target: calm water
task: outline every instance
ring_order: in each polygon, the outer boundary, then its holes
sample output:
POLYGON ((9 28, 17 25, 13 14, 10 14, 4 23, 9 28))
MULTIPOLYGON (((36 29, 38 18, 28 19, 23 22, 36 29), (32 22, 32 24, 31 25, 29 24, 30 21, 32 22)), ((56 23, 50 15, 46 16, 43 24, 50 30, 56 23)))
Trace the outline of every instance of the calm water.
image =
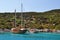
POLYGON ((0 33, 0 40, 60 40, 60 33, 43 33, 31 34, 18 34, 6 33, 0 33))

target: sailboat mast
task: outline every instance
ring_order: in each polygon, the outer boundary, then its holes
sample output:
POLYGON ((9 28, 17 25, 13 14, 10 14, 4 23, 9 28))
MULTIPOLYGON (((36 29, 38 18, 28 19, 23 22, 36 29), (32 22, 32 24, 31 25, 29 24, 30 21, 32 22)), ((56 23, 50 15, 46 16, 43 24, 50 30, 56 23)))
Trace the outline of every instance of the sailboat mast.
POLYGON ((23 3, 21 3, 21 26, 23 26, 23 3))
POLYGON ((14 25, 16 28, 16 8, 15 11, 15 20, 13 21, 15 21, 14 25))

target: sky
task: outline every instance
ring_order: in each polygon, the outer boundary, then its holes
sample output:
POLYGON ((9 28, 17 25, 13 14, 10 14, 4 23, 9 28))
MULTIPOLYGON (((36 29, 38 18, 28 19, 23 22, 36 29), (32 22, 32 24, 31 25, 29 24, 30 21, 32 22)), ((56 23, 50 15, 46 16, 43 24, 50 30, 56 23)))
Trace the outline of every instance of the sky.
POLYGON ((56 9, 60 9, 60 0, 0 0, 0 12, 14 12, 15 8, 17 12, 21 12, 21 1, 23 4, 23 11, 26 12, 42 12, 51 10, 56 9))

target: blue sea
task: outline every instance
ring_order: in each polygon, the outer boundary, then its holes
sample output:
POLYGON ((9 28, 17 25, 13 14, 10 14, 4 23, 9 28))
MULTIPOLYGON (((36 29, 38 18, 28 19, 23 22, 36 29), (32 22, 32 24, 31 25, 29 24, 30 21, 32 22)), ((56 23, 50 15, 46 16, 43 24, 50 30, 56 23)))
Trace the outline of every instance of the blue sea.
POLYGON ((0 33, 0 40, 60 40, 60 33, 50 33, 44 32, 36 33, 32 33, 20 34, 15 34, 8 32, 4 32, 6 33, 0 33))

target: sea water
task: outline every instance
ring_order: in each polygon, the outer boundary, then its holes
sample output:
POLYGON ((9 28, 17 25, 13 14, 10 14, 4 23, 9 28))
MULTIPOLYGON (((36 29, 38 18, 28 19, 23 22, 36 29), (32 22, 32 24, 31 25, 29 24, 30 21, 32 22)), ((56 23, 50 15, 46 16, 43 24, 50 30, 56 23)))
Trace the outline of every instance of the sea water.
POLYGON ((44 32, 36 33, 32 33, 20 34, 15 34, 8 32, 4 32, 6 33, 0 33, 0 40, 60 40, 60 33, 50 33, 44 32))

